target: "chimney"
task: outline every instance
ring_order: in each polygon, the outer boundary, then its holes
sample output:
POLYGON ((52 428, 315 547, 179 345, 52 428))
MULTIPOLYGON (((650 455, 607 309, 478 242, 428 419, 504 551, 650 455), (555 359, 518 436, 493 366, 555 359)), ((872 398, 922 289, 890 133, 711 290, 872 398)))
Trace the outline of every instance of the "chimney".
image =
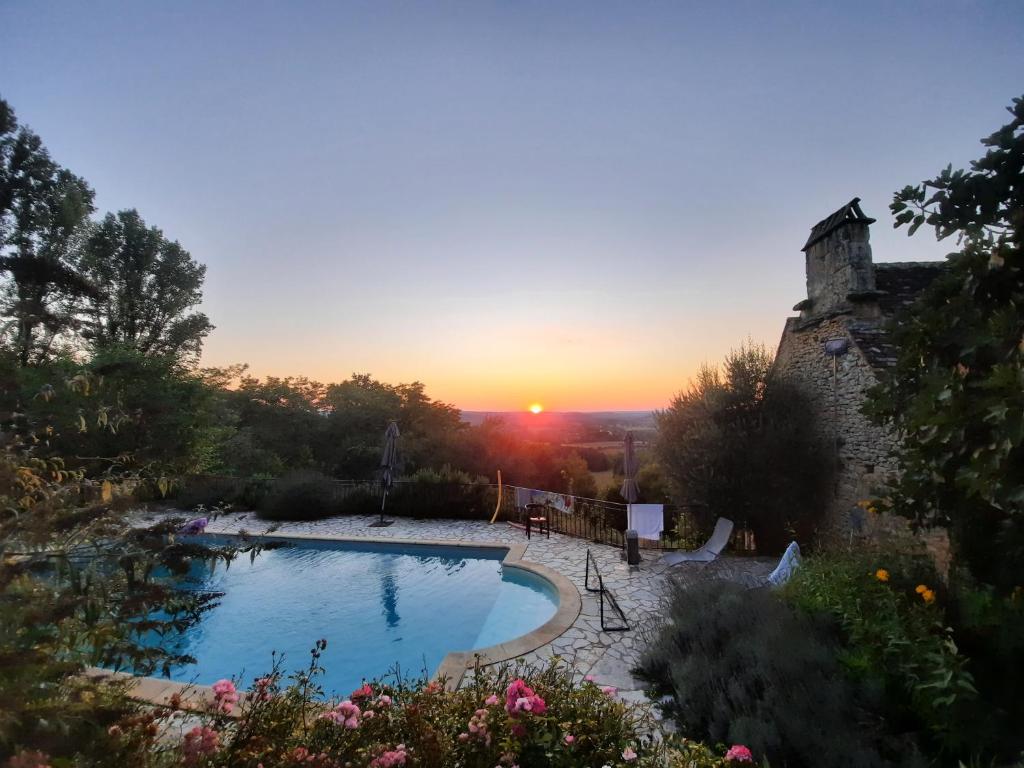
POLYGON ((870 314, 877 296, 871 249, 869 242, 869 226, 876 221, 866 216, 859 206, 859 197, 854 199, 814 226, 803 249, 806 261, 807 298, 794 307, 804 319, 848 313, 870 314))

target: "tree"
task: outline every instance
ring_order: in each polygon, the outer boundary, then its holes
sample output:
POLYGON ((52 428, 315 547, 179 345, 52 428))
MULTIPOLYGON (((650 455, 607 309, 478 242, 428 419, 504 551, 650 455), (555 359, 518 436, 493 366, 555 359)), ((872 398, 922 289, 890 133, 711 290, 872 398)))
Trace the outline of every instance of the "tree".
POLYGON ((561 459, 559 472, 562 481, 556 489, 572 495, 588 498, 597 498, 598 490, 594 477, 590 471, 585 460, 575 451, 571 451, 561 459))
POLYGON ((956 557, 981 579, 1008 591, 1019 584, 1024 545, 1024 256, 1024 98, 1017 98, 1008 109, 1014 119, 981 142, 990 149, 966 171, 948 167, 935 178, 897 192, 891 205, 896 227, 908 226, 908 236, 927 223, 940 241, 955 235, 960 249, 948 255, 948 268, 892 330, 900 358, 890 374, 872 392, 866 409, 878 422, 891 424, 902 438, 898 454, 901 474, 893 491, 894 508, 920 526, 947 526, 956 557))
POLYGON ((21 368, 10 355, 0 356, 0 431, 16 430, 32 443, 35 455, 45 458, 60 456, 70 468, 86 470, 92 478, 114 466, 124 471, 144 471, 170 476, 201 471, 208 460, 203 449, 223 417, 217 410, 219 393, 188 367, 170 356, 146 356, 133 349, 107 347, 85 362, 61 355, 44 364, 21 368), (27 434, 25 424, 35 424, 33 434, 27 434))
POLYGON ((133 209, 107 215, 92 230, 85 242, 81 265, 84 272, 98 288, 86 303, 86 336, 98 347, 115 344, 133 348, 145 354, 168 355, 187 358, 198 356, 204 339, 213 328, 205 314, 189 311, 201 302, 206 267, 194 261, 188 252, 176 241, 169 241, 157 227, 148 227, 137 211, 133 209))
POLYGON ((339 477, 364 478, 371 477, 379 465, 383 434, 390 420, 397 421, 401 434, 400 453, 404 472, 412 473, 422 468, 438 468, 452 463, 465 427, 458 410, 453 406, 434 400, 428 396, 422 383, 390 385, 376 380, 367 374, 353 374, 347 381, 328 386, 324 402, 327 413, 327 441, 323 453, 325 469, 339 477))
POLYGON ((688 390, 675 396, 668 409, 657 413, 658 431, 654 451, 677 501, 699 513, 708 521, 720 515, 751 526, 761 552, 780 551, 794 535, 801 541, 808 541, 823 511, 832 465, 805 415, 808 407, 804 395, 791 383, 771 375, 773 359, 763 346, 748 344, 730 353, 721 368, 703 365, 688 390))
POLYGON ((18 128, 14 112, 5 101, 0 100, 0 271, 9 276, 2 293, 2 312, 11 322, 5 334, 11 338, 22 366, 45 359, 58 339, 75 325, 75 303, 79 297, 93 294, 92 285, 74 267, 76 250, 79 246, 83 225, 93 210, 93 192, 86 182, 54 162, 37 135, 25 127, 18 128))

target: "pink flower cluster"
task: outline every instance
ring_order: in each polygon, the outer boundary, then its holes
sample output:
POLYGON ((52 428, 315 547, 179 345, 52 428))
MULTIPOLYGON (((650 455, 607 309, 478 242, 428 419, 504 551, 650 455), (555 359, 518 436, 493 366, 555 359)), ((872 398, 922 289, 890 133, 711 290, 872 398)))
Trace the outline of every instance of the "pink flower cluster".
MULTIPOLYGON (((327 765, 329 760, 327 753, 322 752, 317 754, 310 752, 308 748, 299 746, 295 748, 291 754, 291 762, 301 764, 305 763, 311 766, 323 765, 327 765)), ((259 763, 259 768, 262 768, 263 764, 259 763)))
POLYGON ((488 747, 492 744, 492 736, 489 730, 486 722, 488 715, 488 710, 482 708, 476 710, 474 714, 470 719, 468 725, 468 732, 459 733, 458 740, 463 743, 467 742, 472 738, 481 741, 488 747))
POLYGON ((373 691, 370 685, 365 682, 362 686, 351 693, 350 698, 353 701, 357 701, 361 699, 372 697, 373 691))
POLYGON ((330 720, 336 724, 351 729, 357 729, 360 724, 361 709, 350 700, 345 700, 336 705, 333 709, 321 715, 320 718, 330 720))
POLYGON ((219 734, 214 730, 205 726, 201 727, 197 726, 185 734, 182 744, 183 762, 187 765, 195 765, 202 757, 214 754, 220 748, 220 741, 219 734))
POLYGON ((6 764, 7 768, 50 768, 49 757, 44 753, 36 751, 23 751, 14 756, 12 756, 6 764))
POLYGON ((522 679, 517 679, 510 684, 507 690, 505 708, 509 715, 514 717, 522 713, 541 715, 546 711, 546 703, 540 696, 536 695, 532 689, 528 687, 522 679))
POLYGON ((733 745, 726 753, 725 758, 728 761, 743 762, 753 762, 753 755, 748 747, 741 745, 733 745))
POLYGON ((233 710, 234 706, 239 700, 239 695, 232 681, 225 679, 221 679, 215 683, 212 687, 214 693, 215 707, 220 711, 226 714, 230 714, 233 710))
POLYGON ((398 744, 394 750, 386 751, 377 757, 370 762, 370 768, 392 768, 395 766, 403 766, 406 764, 407 754, 405 744, 398 744))

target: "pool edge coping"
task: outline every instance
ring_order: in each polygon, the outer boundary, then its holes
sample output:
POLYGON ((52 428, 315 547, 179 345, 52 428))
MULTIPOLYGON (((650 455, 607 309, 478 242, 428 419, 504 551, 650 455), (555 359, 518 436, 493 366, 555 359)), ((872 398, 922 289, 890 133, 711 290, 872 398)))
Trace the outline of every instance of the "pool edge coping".
MULTIPOLYGON (((404 539, 388 537, 335 536, 328 534, 223 532, 217 531, 209 535, 244 537, 252 539, 268 539, 368 543, 477 549, 498 549, 507 550, 501 565, 532 573, 552 584, 558 595, 558 606, 553 616, 540 627, 504 642, 479 649, 449 652, 442 660, 431 680, 443 682, 447 690, 457 690, 469 669, 489 666, 512 660, 551 642, 572 627, 582 610, 582 598, 577 587, 565 575, 550 567, 523 559, 528 547, 528 543, 504 543, 481 541, 422 539, 404 539)), ((172 698, 177 697, 183 709, 208 709, 215 703, 212 686, 178 682, 161 677, 141 676, 89 665, 84 671, 85 677, 99 681, 107 680, 124 681, 130 685, 127 695, 136 700, 162 707, 170 706, 172 698)))

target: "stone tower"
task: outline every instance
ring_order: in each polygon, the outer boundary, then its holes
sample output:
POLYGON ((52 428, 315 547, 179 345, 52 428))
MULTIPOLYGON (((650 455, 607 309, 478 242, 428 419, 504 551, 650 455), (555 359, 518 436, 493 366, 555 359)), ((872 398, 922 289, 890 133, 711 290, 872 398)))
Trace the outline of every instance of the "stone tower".
POLYGON ((850 527, 857 518, 857 501, 868 497, 888 482, 898 468, 892 454, 898 437, 885 427, 871 422, 862 411, 866 393, 897 360, 898 351, 890 335, 888 323, 908 309, 944 267, 944 262, 873 263, 868 229, 875 220, 865 216, 856 197, 813 227, 803 248, 806 264, 807 297, 793 308, 801 314, 786 321, 775 362, 775 373, 799 385, 809 399, 809 418, 834 453, 836 473, 833 495, 826 508, 826 520, 839 528, 850 527))
POLYGON ((860 198, 855 198, 847 204, 814 226, 803 249, 806 261, 807 298, 793 308, 800 311, 802 319, 850 313, 862 316, 870 315, 877 295, 871 248, 869 241, 869 226, 876 220, 866 216, 859 206, 860 198))

